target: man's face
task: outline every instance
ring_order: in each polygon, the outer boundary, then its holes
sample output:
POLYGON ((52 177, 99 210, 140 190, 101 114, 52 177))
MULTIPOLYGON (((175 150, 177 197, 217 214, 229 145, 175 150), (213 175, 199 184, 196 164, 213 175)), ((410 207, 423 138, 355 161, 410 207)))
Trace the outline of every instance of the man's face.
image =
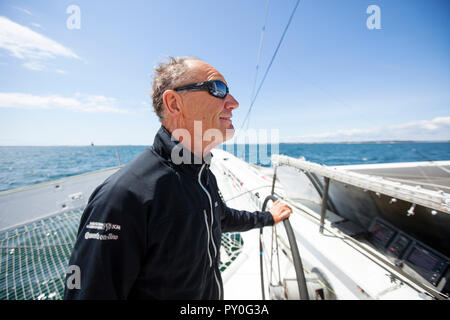
MULTIPOLYGON (((184 121, 186 126, 189 131, 193 132, 194 121, 201 121, 202 125, 202 137, 207 130, 212 129, 216 129, 221 135, 221 141, 215 141, 220 143, 233 137, 234 129, 232 122, 232 110, 238 107, 238 103, 230 93, 223 99, 212 96, 208 91, 180 91, 184 103, 183 114, 184 121)), ((193 60, 186 62, 190 65, 192 77, 192 83, 213 80, 220 80, 227 83, 223 76, 214 68, 210 65, 201 61, 193 60)))

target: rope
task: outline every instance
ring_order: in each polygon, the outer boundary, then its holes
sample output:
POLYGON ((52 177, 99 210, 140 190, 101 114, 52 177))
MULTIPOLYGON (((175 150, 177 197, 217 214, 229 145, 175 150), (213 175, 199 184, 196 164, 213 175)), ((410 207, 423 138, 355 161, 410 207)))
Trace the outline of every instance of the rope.
POLYGON ((267 68, 254 97, 253 98, 248 111, 246 115, 242 124, 241 129, 243 128, 245 123, 249 117, 257 97, 262 87, 270 69, 274 61, 280 47, 283 41, 295 13, 300 2, 300 0, 297 0, 297 2, 291 14, 287 24, 281 37, 275 51, 272 56, 271 60, 267 68))
POLYGON ((245 191, 237 195, 226 200, 224 200, 225 203, 229 201, 233 200, 246 194, 256 190, 264 188, 271 187, 271 185, 265 185, 263 186, 262 186, 252 189, 245 191))
MULTIPOLYGON (((257 59, 256 66, 254 81, 252 89, 250 104, 253 99, 255 92, 259 67, 264 38, 264 31, 265 33, 267 19, 270 2, 270 0, 267 0, 264 21, 263 26, 261 31, 260 42, 257 59)), ((247 129, 248 127, 249 121, 248 123, 247 121, 247 129)))
POLYGON ((426 160, 436 165, 436 167, 440 168, 440 169, 449 174, 450 174, 450 170, 448 170, 443 167, 439 165, 435 164, 435 162, 427 157, 416 149, 414 148, 413 147, 412 151, 417 153, 426 160))

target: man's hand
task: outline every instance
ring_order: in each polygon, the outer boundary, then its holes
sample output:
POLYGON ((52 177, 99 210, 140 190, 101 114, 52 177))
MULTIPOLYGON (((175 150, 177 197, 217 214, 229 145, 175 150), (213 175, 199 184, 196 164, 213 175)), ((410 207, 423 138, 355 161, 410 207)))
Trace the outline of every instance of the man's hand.
POLYGON ((289 217, 292 212, 292 211, 291 207, 284 203, 279 200, 277 200, 273 205, 270 210, 270 212, 272 215, 275 224, 289 217))

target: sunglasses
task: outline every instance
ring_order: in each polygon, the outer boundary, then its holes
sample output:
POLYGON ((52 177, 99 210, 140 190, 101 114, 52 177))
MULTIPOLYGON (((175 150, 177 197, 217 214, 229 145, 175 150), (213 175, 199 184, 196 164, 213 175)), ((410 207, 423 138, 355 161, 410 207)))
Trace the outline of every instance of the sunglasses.
POLYGON ((213 96, 219 98, 224 99, 229 92, 227 85, 223 82, 219 80, 210 80, 212 81, 197 82, 199 83, 190 84, 178 87, 173 89, 175 91, 187 90, 190 91, 207 91, 213 96))

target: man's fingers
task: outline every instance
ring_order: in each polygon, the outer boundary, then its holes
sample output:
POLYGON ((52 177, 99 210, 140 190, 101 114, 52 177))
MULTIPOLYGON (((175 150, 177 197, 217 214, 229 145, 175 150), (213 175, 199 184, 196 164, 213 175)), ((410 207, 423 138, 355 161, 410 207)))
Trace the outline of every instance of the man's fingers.
POLYGON ((279 211, 278 214, 278 221, 281 221, 289 217, 292 212, 293 211, 289 208, 285 208, 285 209, 279 211))
POLYGON ((274 218, 275 223, 277 223, 287 218, 292 214, 292 210, 290 206, 280 200, 276 200, 270 210, 274 218))
POLYGON ((281 215, 280 215, 283 219, 289 217, 292 212, 288 207, 287 209, 283 210, 282 209, 281 215))
POLYGON ((292 209, 287 204, 283 203, 281 203, 279 207, 280 212, 281 211, 288 210, 292 211, 292 209))
POLYGON ((273 207, 283 208, 288 206, 286 205, 288 204, 286 204, 282 202, 280 201, 282 200, 276 200, 278 201, 274 202, 273 207))

